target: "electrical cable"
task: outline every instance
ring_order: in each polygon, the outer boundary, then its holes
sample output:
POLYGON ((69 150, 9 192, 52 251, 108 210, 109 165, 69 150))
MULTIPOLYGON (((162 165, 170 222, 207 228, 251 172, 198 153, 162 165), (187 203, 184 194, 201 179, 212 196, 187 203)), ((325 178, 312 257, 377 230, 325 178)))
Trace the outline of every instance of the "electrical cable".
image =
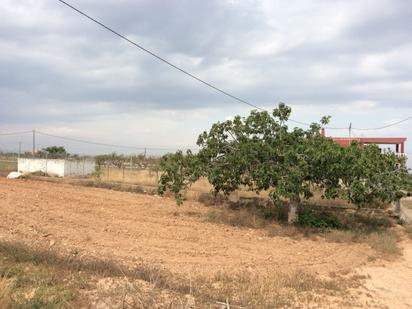
POLYGON ((146 147, 140 147, 124 145, 114 144, 103 143, 90 141, 74 138, 57 135, 47 133, 39 131, 36 130, 36 133, 46 136, 57 138, 65 140, 77 142, 87 144, 102 146, 117 148, 131 149, 138 150, 161 150, 165 151, 176 150, 179 148, 166 148, 146 147))
MULTIPOLYGON (((208 82, 180 67, 174 64, 169 61, 132 40, 128 38, 124 35, 115 30, 94 18, 77 8, 63 0, 56 0, 58 1, 105 29, 124 40, 150 55, 162 62, 203 84, 239 102, 247 105, 261 111, 269 111, 234 95, 208 82)), ((287 120, 301 125, 309 126, 312 124, 292 119, 287 120)), ((326 127, 327 129, 338 130, 346 130, 347 128, 326 127)))
MULTIPOLYGON (((63 0, 56 0, 95 23, 117 36, 133 45, 143 51, 154 57, 160 61, 170 66, 184 74, 213 89, 237 101, 262 111, 267 111, 267 110, 231 94, 228 92, 208 82, 185 70, 146 48, 123 35, 77 8, 63 0)), ((379 130, 390 127, 408 120, 412 118, 412 116, 395 123, 375 128, 352 128, 358 130, 379 130)), ((326 126, 323 128, 334 130, 345 130, 350 129, 345 127, 332 127, 326 126)), ((302 125, 309 126, 311 125, 308 123, 292 119, 289 119, 289 121, 302 125)))
POLYGON ((106 25, 73 6, 65 1, 61 0, 57 0, 95 23, 109 31, 119 37, 128 42, 162 62, 170 66, 186 75, 211 88, 242 103, 249 105, 249 106, 260 110, 265 110, 258 106, 244 100, 221 89, 185 70, 174 64, 162 57, 139 44, 135 42, 106 25))
POLYGON ((412 116, 410 116, 408 117, 403 119, 390 124, 378 127, 372 128, 352 128, 355 130, 365 130, 363 131, 372 130, 380 130, 388 128, 396 125, 407 121, 411 119, 412 119, 412 116))
POLYGON ((4 133, 0 133, 0 136, 7 136, 16 135, 20 135, 25 134, 32 133, 32 131, 20 131, 18 132, 14 132, 4 133))

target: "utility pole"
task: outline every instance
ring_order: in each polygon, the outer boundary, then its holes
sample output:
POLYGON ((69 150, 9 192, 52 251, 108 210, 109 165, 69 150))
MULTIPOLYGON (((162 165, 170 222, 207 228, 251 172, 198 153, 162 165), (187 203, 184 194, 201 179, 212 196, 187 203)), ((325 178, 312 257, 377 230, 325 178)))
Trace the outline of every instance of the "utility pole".
POLYGON ((351 140, 351 136, 352 134, 351 135, 352 127, 352 123, 350 123, 349 128, 349 137, 351 140))
POLYGON ((21 154, 21 146, 22 142, 20 140, 19 142, 19 147, 18 158, 20 158, 21 154))
POLYGON ((35 153, 35 130, 32 130, 32 155, 34 159, 35 153))

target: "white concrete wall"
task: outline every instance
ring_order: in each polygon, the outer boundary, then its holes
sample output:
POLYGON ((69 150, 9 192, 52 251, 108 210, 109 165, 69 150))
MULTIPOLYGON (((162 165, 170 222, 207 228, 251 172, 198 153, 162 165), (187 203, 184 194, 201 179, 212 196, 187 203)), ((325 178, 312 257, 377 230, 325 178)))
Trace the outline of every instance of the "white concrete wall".
POLYGON ((18 171, 25 173, 31 173, 39 171, 46 173, 50 175, 62 177, 73 176, 80 176, 92 174, 95 170, 95 162, 92 160, 81 160, 49 159, 25 158, 18 158, 18 171))
POLYGON ((64 177, 65 165, 65 159, 48 159, 26 158, 18 158, 18 171, 25 173, 31 173, 39 171, 52 175, 57 176, 64 177))
POLYGON ((85 160, 79 159, 81 160, 65 160, 64 169, 64 176, 82 176, 92 174, 95 170, 95 162, 92 160, 85 160))

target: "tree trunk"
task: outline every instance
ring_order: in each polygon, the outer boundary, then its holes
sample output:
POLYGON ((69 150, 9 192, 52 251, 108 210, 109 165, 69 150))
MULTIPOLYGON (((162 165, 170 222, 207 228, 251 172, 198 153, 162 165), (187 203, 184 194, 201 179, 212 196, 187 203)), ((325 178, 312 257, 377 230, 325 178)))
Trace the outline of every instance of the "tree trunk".
POLYGON ((298 207, 300 200, 299 195, 297 195, 290 199, 290 202, 288 216, 288 223, 291 224, 296 222, 298 218, 298 207))
POLYGON ((400 199, 397 199, 395 202, 395 212, 398 217, 401 218, 401 203, 400 199))

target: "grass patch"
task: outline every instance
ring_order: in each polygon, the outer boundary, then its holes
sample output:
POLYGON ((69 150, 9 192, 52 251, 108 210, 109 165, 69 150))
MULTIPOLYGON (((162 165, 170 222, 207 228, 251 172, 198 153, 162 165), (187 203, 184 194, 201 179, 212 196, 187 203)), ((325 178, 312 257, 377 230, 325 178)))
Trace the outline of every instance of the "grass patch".
POLYGON ((411 209, 412 211, 412 199, 402 199, 401 202, 402 207, 406 207, 404 208, 411 209))
POLYGON ((325 233, 326 240, 334 242, 343 243, 364 243, 368 245, 377 252, 376 253, 383 257, 387 257, 399 255, 402 253, 398 245, 399 237, 393 230, 388 229, 386 230, 378 231, 367 233, 361 231, 341 230, 331 230, 325 233))
MULTIPOLYGON (((206 221, 217 224, 224 224, 237 227, 256 228, 266 228, 267 236, 272 237, 291 237, 296 239, 305 238, 315 239, 320 236, 328 241, 342 243, 363 243, 368 245, 375 250, 379 257, 387 257, 399 255, 401 251, 398 246, 399 236, 391 228, 394 224, 393 220, 381 211, 359 210, 341 210, 336 211, 326 210, 321 207, 304 205, 300 210, 298 222, 294 225, 290 225, 278 220, 284 213, 284 208, 280 207, 276 208, 266 208, 262 209, 254 207, 247 208, 243 207, 232 209, 225 208, 221 209, 216 208, 209 210, 206 214, 206 221)), ((404 227, 409 231, 409 235, 412 235, 412 227, 404 227)))
POLYGON ((352 212, 342 212, 338 217, 341 224, 341 228, 347 230, 352 230, 359 231, 367 233, 386 230, 394 226, 394 221, 388 215, 383 212, 371 212, 368 210, 365 211, 359 210, 352 212))
POLYGON ((2 261, 0 271, 0 308, 77 308, 89 303, 81 291, 96 289, 96 282, 103 282, 104 288, 100 290, 96 297, 104 299, 111 299, 114 308, 173 308, 180 303, 184 308, 192 297, 196 302, 196 306, 201 308, 215 306, 217 302, 224 302, 228 300, 231 306, 239 306, 251 308, 269 308, 289 306, 310 302, 323 303, 322 298, 314 299, 314 295, 332 296, 343 295, 346 289, 358 283, 358 279, 337 276, 327 279, 321 279, 314 274, 302 270, 286 274, 279 270, 263 275, 258 275, 253 271, 230 272, 222 271, 206 276, 194 275, 190 278, 172 273, 158 266, 141 263, 132 268, 122 267, 112 261, 86 260, 76 257, 66 258, 51 251, 28 247, 22 244, 0 241, 0 257, 2 261))
POLYGON ((102 166, 99 175, 100 179, 106 182, 120 182, 133 184, 137 184, 145 186, 157 186, 159 177, 159 172, 154 171, 149 169, 138 169, 118 168, 114 167, 102 166))
POLYGON ((399 240, 399 236, 392 228, 395 221, 382 212, 367 211, 344 212, 338 215, 340 225, 338 230, 328 230, 326 234, 326 239, 330 241, 351 243, 349 242, 360 243, 365 243, 375 250, 378 255, 384 257, 396 256, 401 254, 401 251, 398 245, 399 240))
MULTIPOLYGON (((295 224, 299 228, 310 229, 314 232, 323 232, 330 229, 349 230, 353 230, 366 233, 385 230, 393 226, 394 222, 384 211, 380 210, 360 209, 362 210, 327 208, 314 204, 302 204, 299 208, 298 222, 295 224)), ((228 204, 225 208, 212 207, 207 213, 207 221, 219 224, 227 224, 233 226, 260 228, 275 223, 281 224, 287 222, 288 204, 284 202, 277 205, 270 203, 262 203, 253 199, 245 199, 240 202, 228 204)))
POLYGON ((7 161, 0 161, 0 170, 11 171, 13 170, 17 170, 17 161, 9 160, 11 161, 5 160, 7 161))
POLYGON ((74 183, 72 184, 82 185, 88 187, 93 187, 107 189, 117 191, 125 192, 129 192, 143 194, 156 194, 157 190, 150 190, 140 185, 127 184, 110 182, 99 181, 89 180, 80 180, 76 182, 78 183, 74 183))
POLYGON ((95 259, 85 260, 70 256, 66 257, 57 254, 56 252, 39 248, 32 248, 20 243, 0 241, 0 255, 5 257, 17 263, 32 263, 35 265, 44 265, 56 267, 60 269, 77 272, 82 271, 103 277, 108 276, 123 276, 127 271, 112 261, 106 260, 93 260, 95 259))
POLYGON ((232 210, 233 211, 217 209, 215 210, 209 210, 206 215, 206 221, 209 222, 219 224, 225 224, 236 227, 259 228, 265 226, 267 222, 257 213, 254 211, 246 209, 232 210))
POLYGON ((412 224, 410 223, 408 224, 406 224, 405 227, 405 231, 409 238, 412 239, 412 224))
POLYGON ((197 197, 196 200, 200 203, 205 204, 203 205, 209 206, 223 204, 225 203, 225 199, 223 195, 221 194, 219 194, 215 195, 210 192, 199 192, 197 197))
POLYGON ((374 232, 370 234, 365 236, 365 242, 371 246, 377 252, 386 256, 395 255, 400 255, 401 251, 398 246, 399 236, 393 231, 389 230, 384 232, 374 232))
POLYGON ((33 265, 29 263, 21 263, 17 264, 5 259, 0 266, 0 307, 5 309, 12 308, 71 308, 81 304, 81 300, 78 294, 76 284, 69 280, 72 276, 65 272, 41 265, 33 265))
POLYGON ((2 308, 6 309, 11 308, 11 289, 9 280, 7 280, 7 278, 0 276, 0 308, 2 308))
POLYGON ((98 180, 87 178, 69 178, 43 177, 36 176, 32 174, 33 175, 27 175, 26 178, 31 179, 51 182, 56 183, 65 183, 77 186, 92 187, 105 189, 123 192, 129 192, 133 193, 154 195, 157 194, 157 188, 143 186, 141 185, 132 184, 117 182, 110 182, 98 180))
POLYGON ((190 290, 190 282, 182 279, 182 285, 177 284, 169 272, 165 271, 159 267, 144 264, 140 264, 133 268, 128 268, 107 260, 86 260, 75 257, 65 257, 52 251, 29 247, 23 244, 14 242, 0 241, 0 308, 28 308, 93 308, 96 303, 100 303, 109 308, 169 308, 170 302, 159 305, 158 301, 162 298, 160 289, 172 286, 182 290, 183 295, 190 290), (96 281, 106 280, 108 278, 112 280, 111 284, 103 292, 96 285, 96 281), (94 292, 93 304, 79 291, 94 292), (146 282, 147 286, 143 286, 138 282, 146 282))
MULTIPOLYGON (((133 279, 137 279, 145 281, 159 288, 176 288, 183 293, 188 293, 190 290, 190 284, 181 278, 176 278, 169 272, 158 266, 141 263, 131 268, 125 267, 110 260, 84 259, 71 256, 65 257, 56 253, 56 252, 39 248, 32 248, 20 243, 0 241, 0 255, 15 263, 31 263, 36 266, 42 265, 48 267, 55 267, 58 269, 71 272, 84 273, 100 277, 125 277, 133 279)), ((17 275, 21 272, 19 269, 9 272, 17 275)), ((6 275, 3 271, 2 275, 6 275)))
POLYGON ((283 273, 279 271, 274 272, 267 276, 262 277, 257 275, 252 271, 245 271, 241 273, 233 273, 221 272, 216 274, 211 278, 202 282, 198 279, 194 281, 194 294, 223 302, 227 299, 231 305, 240 306, 244 308, 270 308, 299 307, 312 302, 318 305, 328 303, 324 296, 332 296, 343 295, 348 288, 359 284, 360 278, 356 278, 352 277, 344 278, 340 276, 325 280, 319 278, 315 275, 304 270, 301 270, 290 273, 283 273), (323 295, 318 299, 313 295, 323 295))

